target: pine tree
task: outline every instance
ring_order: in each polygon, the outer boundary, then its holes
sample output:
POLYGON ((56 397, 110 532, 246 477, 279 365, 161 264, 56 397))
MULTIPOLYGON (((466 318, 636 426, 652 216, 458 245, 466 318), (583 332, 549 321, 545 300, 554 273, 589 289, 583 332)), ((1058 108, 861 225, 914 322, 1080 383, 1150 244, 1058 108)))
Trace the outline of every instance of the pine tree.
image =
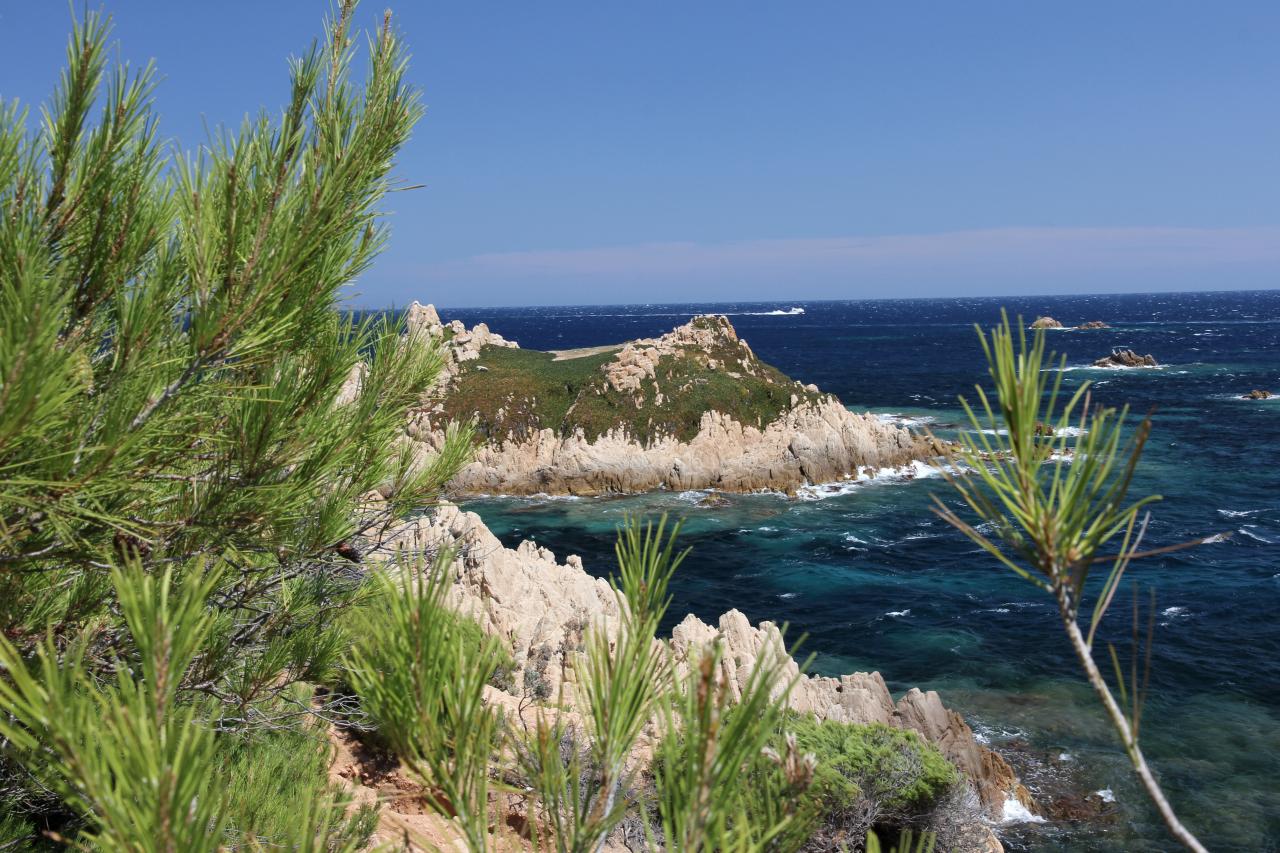
MULTIPOLYGON (((61 81, 37 122, 17 103, 0 104, 0 656, 3 713, 0 814, 71 807, 93 833, 108 833, 114 820, 138 823, 105 788, 83 789, 91 769, 57 738, 94 738, 90 730, 49 728, 40 696, 100 710, 105 696, 154 709, 135 734, 161 738, 177 720, 201 729, 187 751, 146 753, 168 773, 184 760, 187 772, 209 771, 212 740, 295 724, 298 718, 327 711, 324 698, 300 698, 299 683, 324 683, 345 647, 336 613, 361 593, 365 573, 358 558, 388 526, 435 499, 469 452, 468 430, 455 428, 434 460, 417 461, 401 440, 408 409, 418 404, 442 366, 438 351, 384 318, 357 320, 338 310, 342 291, 369 267, 388 236, 378 210, 393 186, 392 163, 422 113, 418 92, 405 82, 406 52, 388 16, 368 39, 368 68, 353 74, 355 0, 345 0, 321 39, 289 64, 289 101, 278 116, 258 115, 191 152, 165 144, 154 109, 155 70, 108 62, 109 20, 92 12, 74 24, 61 81), (142 619, 130 598, 190 607, 190 617, 142 619), (44 790, 56 791, 66 801, 51 807, 44 790)), ((112 723, 87 710, 80 723, 112 723)))

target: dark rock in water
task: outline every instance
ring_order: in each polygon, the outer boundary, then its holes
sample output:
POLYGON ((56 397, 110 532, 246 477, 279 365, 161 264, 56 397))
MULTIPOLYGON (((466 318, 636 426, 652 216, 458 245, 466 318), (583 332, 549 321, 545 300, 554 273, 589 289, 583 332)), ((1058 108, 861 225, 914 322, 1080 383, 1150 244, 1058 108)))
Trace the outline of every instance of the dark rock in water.
POLYGON ((1246 394, 1242 395, 1242 399, 1255 400, 1264 400, 1269 399, 1275 396, 1272 392, 1265 390, 1255 389, 1246 394))
POLYGON ((1078 330, 1088 330, 1107 329, 1111 327, 1108 324, 1099 320, 1082 323, 1075 328, 1078 330))
POLYGON ((1155 367, 1159 364, 1151 354, 1140 356, 1130 349, 1114 349, 1109 356, 1095 360, 1093 367, 1155 367))
POLYGON ((1051 317, 1043 316, 1038 318, 1031 324, 1030 328, 1034 330, 1041 329, 1062 329, 1064 324, 1051 317))
POLYGON ((726 506, 731 502, 722 495, 713 492, 706 495, 697 502, 696 506, 700 508, 713 508, 726 506))

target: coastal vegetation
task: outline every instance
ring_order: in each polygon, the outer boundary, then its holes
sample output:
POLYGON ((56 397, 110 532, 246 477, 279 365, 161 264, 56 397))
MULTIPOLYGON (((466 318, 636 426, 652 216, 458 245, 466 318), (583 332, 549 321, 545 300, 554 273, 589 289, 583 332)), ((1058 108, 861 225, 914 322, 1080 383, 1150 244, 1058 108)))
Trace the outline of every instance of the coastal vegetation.
POLYGON ((948 480, 980 523, 969 523, 939 499, 936 512, 1017 575, 1052 596, 1072 652, 1101 703, 1147 793, 1171 835, 1189 850, 1204 851, 1204 845, 1180 822, 1139 745, 1140 724, 1148 690, 1155 607, 1153 590, 1144 650, 1140 649, 1138 591, 1134 587, 1132 663, 1126 673, 1115 646, 1107 645, 1115 692, 1093 656, 1099 626, 1114 601, 1131 561, 1200 542, 1144 551, 1142 544, 1151 516, 1142 512, 1158 495, 1130 500, 1128 493, 1150 431, 1150 419, 1143 419, 1131 433, 1126 431, 1127 408, 1119 410, 1093 404, 1089 383, 1083 383, 1063 402, 1060 396, 1063 365, 1047 353, 1042 323, 1029 343, 1020 323, 1016 340, 1007 317, 989 336, 978 329, 994 386, 994 398, 977 386, 978 408, 961 399, 973 430, 961 433, 952 457, 959 474, 948 474, 948 480), (1096 567, 1106 572, 1100 585, 1088 586, 1096 567), (1087 598, 1087 627, 1080 623, 1087 598))
MULTIPOLYGON (((786 735, 790 657, 780 643, 763 651, 742 688, 732 693, 721 673, 722 645, 713 641, 680 667, 654 633, 671 600, 666 587, 682 558, 664 527, 626 526, 618 543, 617 623, 586 626, 575 693, 512 709, 494 701, 494 686, 514 664, 495 638, 447 606, 449 551, 428 562, 380 548, 391 528, 435 501, 469 454, 470 429, 452 425, 427 463, 402 449, 404 425, 445 364, 439 346, 381 318, 355 322, 334 310, 339 290, 367 268, 386 238, 378 213, 395 155, 421 113, 417 93, 404 83, 405 51, 388 17, 369 39, 368 71, 352 75, 355 3, 347 0, 320 41, 291 63, 290 101, 280 116, 249 121, 194 153, 165 153, 151 105, 154 70, 108 66, 108 20, 91 13, 73 27, 65 72, 43 120, 33 131, 16 103, 0 111, 0 750, 0 850, 72 846, 100 851, 357 850, 369 845, 380 803, 355 801, 328 776, 335 732, 351 732, 397 759, 448 836, 477 851, 515 843, 589 851, 620 830, 639 845, 685 849, 798 850, 820 815, 807 793, 828 752, 841 779, 865 779, 883 761, 925 754, 911 738, 877 736, 865 757, 856 738, 811 756, 786 735), (511 826, 513 797, 524 805, 523 827, 511 826)), ((744 418, 765 419, 777 399, 734 389, 744 418)), ((700 394, 660 412, 664 428, 687 429, 700 394)), ((657 365, 667 382, 695 384, 689 372, 717 368, 674 361, 657 365)), ((868 823, 895 833, 901 811, 868 823)), ((607 399, 585 421, 606 429, 607 399)), ((925 808, 913 787, 892 800, 925 808)), ((842 803, 855 788, 819 787, 842 803)), ((553 372, 539 355, 536 374, 545 385, 553 372)))
MULTIPOLYGON (((461 368, 442 414, 447 423, 429 458, 405 446, 406 425, 439 383, 452 331, 436 340, 380 317, 356 322, 336 310, 340 290, 367 268, 387 238, 380 216, 396 154, 421 114, 417 92, 405 84, 406 52, 388 16, 369 38, 368 70, 353 75, 355 2, 345 0, 320 41, 292 62, 289 103, 278 117, 250 120, 196 152, 165 153, 151 106, 155 72, 108 66, 108 21, 90 13, 73 28, 65 72, 43 121, 33 128, 17 105, 0 105, 0 851, 71 847, 96 851, 349 850, 403 846, 596 851, 608 842, 636 849, 783 851, 879 848, 874 831, 908 845, 970 851, 993 840, 968 776, 935 744, 904 728, 824 719, 789 704, 804 675, 773 625, 749 665, 733 658, 720 635, 679 655, 657 632, 671 604, 670 583, 687 555, 665 521, 620 526, 608 617, 581 626, 556 691, 455 599, 458 550, 390 547, 396 532, 433 506, 469 458, 475 436, 526 431, 691 438, 710 409, 757 427, 820 395, 762 363, 715 318, 700 318, 685 329, 708 346, 672 353, 655 341, 576 358, 492 346, 461 368), (330 772, 337 744, 351 741, 394 770, 405 798, 434 816, 435 838, 381 833, 379 800, 358 800, 330 772)), ((1139 505, 1068 517, 1045 575, 1070 630, 1094 553, 1123 531, 1122 557, 1104 593, 1099 619, 1141 537, 1132 535, 1139 505)), ((1023 373, 1008 374, 1003 337, 995 359, 1000 398, 1019 420, 999 464, 1029 466, 1053 444, 1033 424, 1066 421, 1026 402, 1023 373)), ((1100 492, 1085 465, 1063 482, 1118 504, 1125 489, 1100 492)), ((1136 765, 1140 696, 1136 691, 1121 729, 1136 765)), ((1103 417, 1087 459, 1114 453, 1103 417)), ((1028 554, 1036 538, 998 528, 1028 554)), ((1022 486, 1040 475, 1010 467, 1022 486)), ((964 491, 978 512, 995 505, 964 491)))
POLYGON ((463 363, 443 399, 443 416, 462 422, 474 417, 478 434, 485 438, 521 440, 545 428, 564 438, 580 431, 589 442, 614 430, 646 444, 664 435, 688 442, 698 434, 704 413, 717 410, 738 422, 760 428, 774 422, 799 400, 814 401, 820 396, 759 359, 735 337, 720 334, 713 317, 692 320, 694 328, 707 331, 707 346, 671 348, 656 358, 651 376, 634 384, 611 381, 607 367, 617 360, 624 344, 580 355, 490 346, 482 348, 478 359, 463 363))

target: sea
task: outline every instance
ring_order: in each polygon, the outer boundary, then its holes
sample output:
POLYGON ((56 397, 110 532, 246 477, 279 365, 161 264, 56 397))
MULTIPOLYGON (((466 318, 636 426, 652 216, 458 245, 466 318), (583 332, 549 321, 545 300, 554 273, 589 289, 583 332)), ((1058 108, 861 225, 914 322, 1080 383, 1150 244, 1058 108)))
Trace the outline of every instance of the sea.
MULTIPOLYGON (((1133 597, 1136 584, 1141 661, 1150 616, 1154 612, 1149 695, 1141 722, 1141 741, 1177 812, 1212 850, 1280 850, 1280 396, 1262 402, 1240 398, 1254 388, 1280 392, 1280 291, 1042 297, 501 308, 441 310, 446 321, 481 322, 525 347, 551 349, 593 346, 658 335, 700 313, 725 313, 758 355, 793 377, 837 395, 851 409, 945 437, 968 427, 957 400, 988 379, 975 327, 996 325, 1003 310, 1025 323, 1046 314, 1069 326, 1102 319, 1109 330, 1048 332, 1050 348, 1065 357, 1064 388, 1091 382, 1094 401, 1152 417, 1153 428, 1132 493, 1157 495, 1145 544, 1153 548, 1211 536, 1208 544, 1136 562, 1100 634, 1099 650, 1111 643, 1126 666, 1134 651, 1133 597), (1156 356, 1155 369, 1095 369, 1089 365, 1116 346, 1156 356)), ((615 528, 626 515, 667 513, 684 520, 683 540, 693 551, 675 579, 671 622, 690 612, 709 622, 735 607, 752 619, 783 623, 811 672, 829 675, 877 669, 896 693, 913 686, 935 690, 993 747, 1011 758, 1035 794, 1080 806, 1048 820, 1011 808, 999 831, 1009 850, 1155 851, 1177 849, 1160 827, 1067 647, 1052 600, 979 550, 930 511, 933 496, 957 504, 944 479, 922 469, 812 489, 793 499, 780 494, 729 495, 720 505, 702 506, 702 492, 587 498, 493 496, 466 502, 509 547, 529 538, 565 557, 579 553, 589 571, 602 576, 612 571, 615 528)))

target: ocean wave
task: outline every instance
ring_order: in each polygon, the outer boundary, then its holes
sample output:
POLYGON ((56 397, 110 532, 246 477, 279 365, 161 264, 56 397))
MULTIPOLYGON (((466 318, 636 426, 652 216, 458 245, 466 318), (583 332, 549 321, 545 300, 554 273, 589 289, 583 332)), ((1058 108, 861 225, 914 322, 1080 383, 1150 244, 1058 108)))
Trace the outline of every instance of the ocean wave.
POLYGON ((895 483, 940 476, 943 471, 939 467, 916 460, 908 464, 895 468, 883 468, 876 470, 874 474, 861 473, 844 481, 807 485, 797 489, 797 498, 804 500, 818 500, 850 494, 869 484, 876 483, 895 483))
POLYGON ((1094 792, 1094 795, 1098 797, 1103 803, 1115 803, 1116 799, 1113 791, 1109 788, 1105 788, 1094 792))
POLYGON ((906 427, 921 427, 937 422, 937 418, 933 416, 922 415, 916 416, 894 413, 878 413, 874 416, 882 422, 890 425, 906 427))
POLYGON ((889 611, 884 614, 886 616, 896 618, 908 616, 911 611, 909 608, 904 610, 898 611, 889 611))
MULTIPOLYGON (((1086 433, 1086 429, 1076 426, 1067 426, 1053 429, 1055 437, 1078 437, 1086 433)), ((1008 429, 982 429, 977 431, 987 435, 1000 436, 1008 436, 1008 429)), ((968 432, 973 432, 973 430, 965 430, 968 432)))
POLYGON ((1133 371, 1164 371, 1172 365, 1161 364, 1152 366, 1148 365, 1120 365, 1098 366, 1091 364, 1069 365, 1061 367, 1044 368, 1041 372, 1053 372, 1058 371, 1063 372, 1086 371, 1104 372, 1133 371))
POLYGON ((1270 540, 1252 532, 1247 528, 1256 527, 1256 525, 1245 525, 1239 529, 1240 533, 1263 544, 1274 544, 1270 540))
POLYGON ((781 309, 759 312, 739 312, 743 316, 796 316, 805 314, 805 309, 802 307, 792 307, 785 310, 781 309))
POLYGON ((1038 823, 1045 823, 1046 819, 1033 813, 1015 798, 1010 797, 1003 804, 1001 820, 1001 824, 1038 823))
POLYGON ((996 726, 977 719, 968 721, 974 733, 974 737, 977 742, 984 745, 990 745, 992 741, 1025 740, 1029 738, 1029 733, 1022 729, 1011 726, 996 726))
POLYGON ((794 592, 788 592, 777 595, 781 599, 792 599, 797 597, 798 593, 794 592))
POLYGON ((1262 511, 1261 509, 1243 510, 1218 509, 1217 512, 1225 517, 1229 518, 1246 517, 1254 515, 1262 511))

